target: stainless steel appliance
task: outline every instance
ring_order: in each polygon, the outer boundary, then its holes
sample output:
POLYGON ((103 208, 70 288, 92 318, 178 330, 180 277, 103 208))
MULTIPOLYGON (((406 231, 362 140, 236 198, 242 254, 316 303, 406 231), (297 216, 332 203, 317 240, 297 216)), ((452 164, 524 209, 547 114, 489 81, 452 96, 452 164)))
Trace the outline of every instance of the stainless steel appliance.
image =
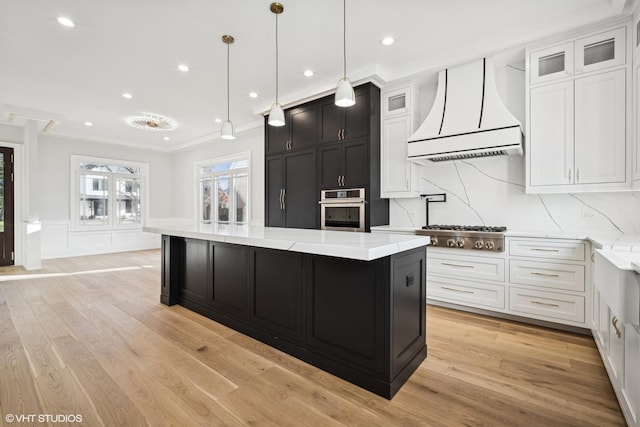
POLYGON ((415 232, 419 235, 426 235, 431 237, 431 246, 465 249, 470 249, 500 252, 504 252, 504 233, 507 227, 471 226, 445 225, 428 225, 415 232))
POLYGON ((356 188, 354 189, 322 190, 320 203, 321 211, 321 230, 333 230, 365 232, 365 188, 356 188))

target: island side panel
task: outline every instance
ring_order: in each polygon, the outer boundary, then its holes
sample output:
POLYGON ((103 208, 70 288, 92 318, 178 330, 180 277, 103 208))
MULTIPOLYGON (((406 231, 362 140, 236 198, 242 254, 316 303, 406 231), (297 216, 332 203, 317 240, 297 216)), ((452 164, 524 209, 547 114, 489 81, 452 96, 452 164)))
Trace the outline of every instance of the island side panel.
POLYGON ((182 246, 176 238, 168 235, 162 235, 161 244, 161 294, 160 299, 161 303, 170 306, 178 303, 179 293, 179 272, 181 268, 180 261, 182 246))

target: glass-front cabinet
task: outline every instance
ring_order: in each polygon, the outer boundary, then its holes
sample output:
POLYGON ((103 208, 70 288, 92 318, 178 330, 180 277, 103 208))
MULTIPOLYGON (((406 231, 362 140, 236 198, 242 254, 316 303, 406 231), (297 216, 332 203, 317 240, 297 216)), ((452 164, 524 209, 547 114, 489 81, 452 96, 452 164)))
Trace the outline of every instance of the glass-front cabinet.
POLYGON ((535 51, 530 54, 531 86, 553 80, 626 64, 626 59, 625 51, 626 47, 626 26, 579 39, 574 42, 565 43, 535 51))

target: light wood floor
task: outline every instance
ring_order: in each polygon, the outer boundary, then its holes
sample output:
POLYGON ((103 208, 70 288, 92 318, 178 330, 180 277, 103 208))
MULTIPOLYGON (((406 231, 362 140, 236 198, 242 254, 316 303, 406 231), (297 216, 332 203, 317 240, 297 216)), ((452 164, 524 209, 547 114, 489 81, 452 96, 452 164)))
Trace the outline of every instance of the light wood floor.
POLYGON ((181 307, 160 305, 159 250, 45 261, 41 271, 27 273, 17 268, 0 268, 0 415, 31 414, 81 414, 85 425, 166 425, 185 426, 252 425, 305 426, 361 425, 366 426, 458 425, 517 426, 593 426, 624 425, 624 421, 592 338, 428 306, 428 358, 390 402, 181 307))

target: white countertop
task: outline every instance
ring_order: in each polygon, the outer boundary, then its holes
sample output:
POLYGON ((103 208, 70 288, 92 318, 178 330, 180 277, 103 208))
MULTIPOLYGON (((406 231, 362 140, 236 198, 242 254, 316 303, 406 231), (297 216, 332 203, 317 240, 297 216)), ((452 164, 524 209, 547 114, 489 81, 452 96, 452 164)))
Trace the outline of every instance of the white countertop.
POLYGON ((623 251, 604 249, 596 249, 596 251, 608 260, 617 268, 623 270, 633 270, 638 271, 638 268, 640 268, 640 252, 623 251))
POLYGON ((186 226, 151 226, 144 226, 143 231, 174 236, 221 242, 313 254, 369 261, 419 247, 429 245, 429 240, 428 236, 405 235, 385 233, 365 233, 268 227, 254 226, 212 225, 186 226))
MULTIPOLYGON (((613 233, 605 233, 582 231, 574 231, 564 232, 540 230, 507 230, 504 236, 511 237, 527 237, 557 239, 588 240, 598 249, 605 249, 617 251, 640 252, 640 236, 631 234, 613 233)), ((385 225, 383 226, 371 227, 372 232, 398 233, 407 234, 418 229, 414 227, 404 226, 385 225)))

